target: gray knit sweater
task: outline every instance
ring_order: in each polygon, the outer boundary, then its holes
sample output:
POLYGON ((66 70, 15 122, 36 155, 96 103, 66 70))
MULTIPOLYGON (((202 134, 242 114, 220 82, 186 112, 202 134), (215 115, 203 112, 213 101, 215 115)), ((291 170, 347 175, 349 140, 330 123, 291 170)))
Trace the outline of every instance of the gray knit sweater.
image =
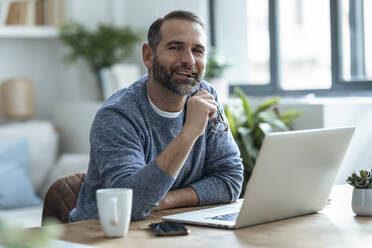
MULTIPOLYGON (((243 169, 239 151, 230 132, 219 134, 209 132, 207 127, 205 133, 197 139, 179 174, 176 178, 171 177, 158 167, 155 159, 179 133, 183 126, 185 118, 185 110, 177 118, 166 118, 157 114, 151 106, 148 98, 146 86, 147 75, 126 88, 120 90, 106 101, 96 115, 91 129, 90 140, 91 146, 89 167, 86 178, 78 197, 77 206, 70 214, 70 221, 75 221, 98 218, 95 193, 98 188, 117 188, 124 187, 133 189, 132 221, 145 218, 169 190, 177 189, 189 186, 195 190, 199 198, 201 205, 230 202, 236 200, 240 193, 243 177, 243 169)), ((203 81, 203 87, 217 98, 216 93, 211 85, 203 81)))

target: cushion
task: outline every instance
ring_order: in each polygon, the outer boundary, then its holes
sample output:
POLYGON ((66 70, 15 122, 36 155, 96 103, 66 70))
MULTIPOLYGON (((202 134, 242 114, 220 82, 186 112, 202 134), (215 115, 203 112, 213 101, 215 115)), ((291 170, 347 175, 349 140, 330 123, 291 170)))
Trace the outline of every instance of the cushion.
POLYGON ((57 153, 58 137, 57 133, 51 123, 46 121, 36 121, 32 121, 20 122, 19 123, 3 125, 0 126, 0 141, 13 141, 22 138, 27 138, 28 146, 29 169, 28 174, 35 191, 39 190, 40 187, 44 181, 50 167, 54 164, 57 153))
POLYGON ((36 196, 34 192, 33 187, 27 174, 28 156, 26 138, 14 141, 0 144, 0 209, 14 208, 21 207, 38 205, 42 203, 36 196))

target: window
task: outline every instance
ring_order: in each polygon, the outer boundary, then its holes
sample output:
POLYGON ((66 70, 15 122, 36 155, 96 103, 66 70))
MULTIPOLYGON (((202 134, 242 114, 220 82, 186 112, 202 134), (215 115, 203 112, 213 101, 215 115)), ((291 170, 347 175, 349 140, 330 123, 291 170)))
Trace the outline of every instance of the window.
POLYGON ((369 14, 372 10, 372 0, 342 0, 342 16, 341 20, 342 32, 342 45, 343 63, 342 65, 343 79, 347 81, 372 79, 372 16, 369 14))
POLYGON ((214 2, 215 10, 215 36, 218 50, 217 52, 226 57, 232 65, 229 69, 225 76, 228 81, 240 84, 265 85, 269 85, 270 81, 270 43, 268 15, 268 1, 240 0, 234 0, 234 4, 230 1, 223 0, 214 2))
POLYGON ((307 89, 329 89, 331 86, 331 72, 330 25, 323 25, 329 23, 330 18, 329 1, 319 0, 304 1, 300 0, 279 0, 279 33, 281 76, 280 87, 286 90, 307 89), (316 12, 316 18, 313 17, 316 12))
POLYGON ((218 0, 209 0, 214 2, 215 26, 216 45, 219 53, 231 61, 232 65, 225 75, 231 86, 239 86, 249 95, 272 94, 302 94, 314 93, 320 95, 337 95, 353 93, 372 93, 372 18, 370 14, 372 10, 372 0, 234 0, 234 4, 228 1, 218 0))
POLYGON ((253 82, 257 84, 268 84, 270 81, 270 44, 268 28, 268 1, 260 1, 248 0, 247 3, 247 52, 246 56, 247 60, 247 69, 246 78, 248 82, 253 82), (257 49, 259 47, 262 49, 257 49))

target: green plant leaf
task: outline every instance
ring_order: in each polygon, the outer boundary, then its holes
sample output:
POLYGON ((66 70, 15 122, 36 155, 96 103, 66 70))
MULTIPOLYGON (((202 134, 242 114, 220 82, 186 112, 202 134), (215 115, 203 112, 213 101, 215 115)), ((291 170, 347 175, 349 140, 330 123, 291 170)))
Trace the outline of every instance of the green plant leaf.
POLYGON ((243 171, 243 175, 244 177, 242 191, 240 195, 240 199, 241 198, 244 196, 245 186, 247 183, 252 173, 254 166, 255 161, 253 157, 249 154, 242 141, 239 139, 237 142, 238 147, 241 152, 241 156, 243 163, 244 170, 243 171))
POLYGON ((103 68, 110 67, 114 65, 130 59, 135 47, 143 38, 142 32, 135 32, 129 27, 120 27, 108 24, 98 24, 96 30, 89 30, 82 25, 77 23, 67 23, 69 24, 62 25, 59 30, 59 39, 70 49, 63 58, 63 59, 66 64, 71 64, 80 59, 86 62, 90 69, 94 74, 96 78, 96 83, 99 90, 100 97, 102 98, 102 86, 99 81, 99 71, 103 68))
POLYGON ((269 118, 268 122, 273 128, 273 130, 282 131, 289 131, 290 129, 287 124, 278 119, 272 119, 270 120, 269 118))
POLYGON ((364 180, 367 178, 367 173, 369 172, 362 170, 360 170, 360 175, 363 181, 364 180))
POLYGON ((228 120, 229 126, 232 134, 235 140, 236 138, 237 140, 237 125, 235 124, 239 123, 237 121, 230 111, 228 107, 229 106, 225 106, 224 111, 226 116, 228 120))
POLYGON ((245 114, 246 120, 247 123, 249 128, 252 129, 254 128, 254 121, 250 104, 249 104, 246 96, 243 91, 239 88, 235 88, 235 94, 237 94, 240 98, 242 102, 243 109, 245 114))
POLYGON ((300 112, 299 112, 295 110, 288 110, 280 114, 278 118, 287 125, 289 125, 293 120, 297 118, 301 115, 300 112))
POLYGON ((354 172, 350 175, 352 176, 348 176, 346 182, 351 185, 357 188, 372 188, 372 169, 371 172, 367 170, 360 170, 359 172, 359 176, 356 172, 354 172))
POLYGON ((289 129, 288 125, 279 119, 274 117, 266 112, 263 112, 259 113, 260 122, 265 123, 271 124, 272 130, 281 131, 288 131, 289 129))
POLYGON ((241 156, 243 163, 244 170, 246 171, 249 176, 252 171, 254 166, 254 158, 249 154, 249 150, 247 149, 241 139, 237 143, 238 147, 241 152, 241 156))
POLYGON ((269 134, 271 131, 272 133, 272 127, 268 124, 270 123, 266 123, 262 122, 264 123, 259 123, 258 125, 259 131, 260 129, 265 136, 269 134))
POLYGON ((260 150, 264 137, 267 135, 272 131, 272 128, 270 124, 266 123, 259 123, 255 128, 253 131, 253 138, 255 143, 255 147, 260 150))
MULTIPOLYGON (((235 87, 235 95, 239 97, 241 102, 241 109, 237 108, 235 104, 230 105, 235 107, 232 113, 229 108, 225 108, 225 114, 229 120, 233 120, 233 124, 230 123, 230 128, 234 133, 233 129, 236 130, 237 135, 233 135, 240 151, 243 162, 244 170, 244 178, 243 185, 246 185, 253 170, 260 147, 261 148, 264 137, 275 130, 289 130, 291 121, 299 116, 299 112, 290 112, 288 111, 282 114, 275 108, 279 101, 279 98, 270 99, 259 105, 255 111, 256 116, 253 116, 251 107, 246 96, 241 89, 235 87)), ((244 197, 244 186, 240 196, 240 197, 244 197)))
POLYGON ((250 156, 254 158, 256 157, 258 152, 254 145, 254 141, 251 135, 252 130, 251 130, 248 128, 243 127, 239 127, 238 130, 239 133, 242 141, 249 155, 250 156))
POLYGON ((354 180, 358 182, 362 180, 361 179, 356 173, 353 173, 352 176, 354 180))
POLYGON ((59 37, 64 44, 70 48, 70 53, 66 55, 66 61, 73 62, 80 58, 86 61, 92 71, 96 71, 102 68, 111 66, 114 64, 119 63, 128 58, 132 54, 134 45, 140 41, 142 37, 142 35, 133 31, 128 27, 118 27, 107 24, 98 24, 97 29, 93 31, 87 29, 79 23, 70 23, 62 26, 59 31, 59 37))
POLYGON ((218 54, 215 48, 212 48, 209 52, 207 56, 207 62, 206 69, 204 77, 205 80, 208 81, 214 78, 218 78, 222 77, 224 70, 230 66, 230 63, 223 58, 222 56, 218 55, 218 54))
POLYGON ((267 110, 273 107, 279 103, 280 99, 279 97, 276 97, 268 99, 258 106, 254 113, 253 112, 253 116, 257 116, 259 113, 267 110))

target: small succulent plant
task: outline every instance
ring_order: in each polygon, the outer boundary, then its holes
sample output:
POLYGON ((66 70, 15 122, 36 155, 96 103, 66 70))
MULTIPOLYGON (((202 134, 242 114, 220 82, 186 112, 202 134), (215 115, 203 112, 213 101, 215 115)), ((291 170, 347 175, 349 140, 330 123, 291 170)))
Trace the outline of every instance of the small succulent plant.
POLYGON ((359 175, 357 173, 353 172, 352 175, 347 178, 346 182, 351 185, 357 188, 372 188, 372 168, 370 171, 366 170, 360 170, 359 175))

